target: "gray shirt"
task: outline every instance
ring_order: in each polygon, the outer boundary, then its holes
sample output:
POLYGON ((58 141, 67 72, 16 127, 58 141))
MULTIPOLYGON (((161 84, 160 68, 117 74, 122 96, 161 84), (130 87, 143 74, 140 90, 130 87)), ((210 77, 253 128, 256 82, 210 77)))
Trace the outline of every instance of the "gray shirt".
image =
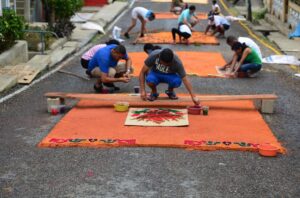
POLYGON ((186 73, 182 63, 178 56, 175 54, 171 65, 170 66, 166 66, 159 63, 159 55, 161 51, 162 50, 154 50, 148 57, 144 62, 146 66, 150 68, 153 71, 158 73, 169 74, 177 74, 182 78, 186 77, 186 73))

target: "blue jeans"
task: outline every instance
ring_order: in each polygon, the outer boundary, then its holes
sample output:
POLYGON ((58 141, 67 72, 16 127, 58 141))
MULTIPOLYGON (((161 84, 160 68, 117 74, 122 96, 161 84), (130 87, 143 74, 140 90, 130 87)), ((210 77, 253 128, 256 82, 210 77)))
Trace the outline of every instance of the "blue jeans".
POLYGON ((251 63, 245 63, 247 64, 242 64, 239 70, 239 71, 244 72, 249 72, 247 71, 254 73, 258 72, 261 68, 262 66, 261 64, 251 63))
POLYGON ((168 84, 168 88, 176 88, 180 86, 182 82, 182 79, 176 74, 167 74, 150 71, 148 75, 146 77, 146 81, 147 83, 151 83, 157 86, 158 84, 162 83, 166 83, 168 84))

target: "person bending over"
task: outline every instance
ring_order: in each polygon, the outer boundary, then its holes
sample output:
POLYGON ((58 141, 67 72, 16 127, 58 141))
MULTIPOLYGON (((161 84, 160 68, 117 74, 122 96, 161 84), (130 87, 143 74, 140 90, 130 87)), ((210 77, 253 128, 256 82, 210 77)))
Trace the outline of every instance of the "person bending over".
POLYGON ((178 27, 183 24, 187 25, 192 31, 196 31, 192 28, 199 22, 199 19, 197 17, 195 13, 196 7, 194 5, 190 5, 192 6, 189 6, 189 8, 184 10, 181 14, 178 19, 178 27))
POLYGON ((182 36, 185 43, 186 42, 187 45, 189 45, 189 40, 187 40, 191 37, 192 33, 191 30, 187 25, 183 24, 181 24, 178 29, 176 28, 172 28, 172 32, 173 44, 176 44, 176 35, 177 33, 179 37, 179 41, 181 44, 182 40, 182 36))
POLYGON ((125 31, 124 36, 128 39, 130 38, 129 33, 136 25, 137 20, 139 20, 141 23, 141 32, 140 37, 144 37, 144 33, 146 32, 146 24, 148 21, 152 21, 155 19, 155 15, 152 11, 147 9, 143 7, 136 7, 132 10, 131 15, 131 20, 132 18, 131 24, 128 28, 126 32, 125 31))
POLYGON ((262 66, 262 62, 259 56, 253 48, 248 47, 245 43, 235 42, 232 47, 232 50, 235 52, 234 57, 230 66, 228 66, 230 71, 229 76, 236 77, 240 77, 238 76, 245 77, 253 77, 260 71, 262 66))

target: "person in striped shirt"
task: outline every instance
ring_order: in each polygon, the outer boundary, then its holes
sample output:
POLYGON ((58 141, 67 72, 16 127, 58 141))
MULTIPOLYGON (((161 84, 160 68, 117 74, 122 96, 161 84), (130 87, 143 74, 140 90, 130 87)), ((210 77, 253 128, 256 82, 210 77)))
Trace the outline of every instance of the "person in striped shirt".
POLYGON ((93 57, 98 50, 102 48, 107 46, 108 45, 114 44, 118 45, 120 44, 119 41, 115 40, 116 39, 112 39, 108 41, 104 44, 100 44, 96 45, 91 48, 86 52, 82 55, 81 60, 81 64, 84 69, 87 69, 88 67, 89 62, 93 57))

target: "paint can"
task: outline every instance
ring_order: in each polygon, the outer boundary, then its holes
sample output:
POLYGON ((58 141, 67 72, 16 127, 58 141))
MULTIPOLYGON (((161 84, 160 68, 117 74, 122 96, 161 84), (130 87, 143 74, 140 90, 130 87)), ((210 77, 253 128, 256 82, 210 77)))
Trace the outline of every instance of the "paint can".
POLYGON ((188 113, 188 114, 195 115, 200 115, 201 113, 201 106, 196 106, 198 105, 194 106, 189 106, 187 107, 188 113))
POLYGON ((124 112, 128 111, 129 107, 129 103, 127 102, 116 102, 114 105, 114 107, 115 111, 120 112, 124 112))
POLYGON ((64 99, 62 98, 47 98, 47 109, 48 113, 51 113, 51 107, 54 106, 64 105, 65 103, 64 99))
POLYGON ((134 93, 140 93, 140 86, 134 86, 134 93))
POLYGON ((60 113, 65 113, 66 109, 66 106, 64 105, 54 105, 50 106, 50 111, 51 115, 56 115, 60 113))
POLYGON ((57 115, 61 112, 60 111, 59 105, 53 105, 50 107, 50 111, 51 115, 57 115))
POLYGON ((203 115, 207 116, 208 115, 209 107, 207 106, 202 106, 202 111, 203 115))

